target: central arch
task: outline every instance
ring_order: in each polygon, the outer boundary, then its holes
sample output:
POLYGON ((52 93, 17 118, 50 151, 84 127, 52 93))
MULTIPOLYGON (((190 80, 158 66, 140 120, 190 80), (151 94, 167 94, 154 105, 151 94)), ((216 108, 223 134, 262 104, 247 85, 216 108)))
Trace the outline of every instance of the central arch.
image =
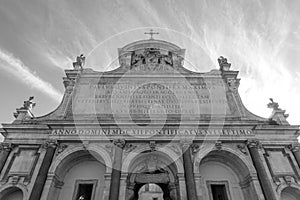
POLYGON ((177 175, 178 171, 175 163, 168 156, 161 152, 144 151, 132 159, 129 166, 128 170, 128 174, 126 182, 126 193, 125 191, 126 200, 139 200, 139 190, 144 186, 148 184, 156 184, 162 189, 163 193, 163 200, 175 200, 179 199, 180 191, 179 191, 177 175))

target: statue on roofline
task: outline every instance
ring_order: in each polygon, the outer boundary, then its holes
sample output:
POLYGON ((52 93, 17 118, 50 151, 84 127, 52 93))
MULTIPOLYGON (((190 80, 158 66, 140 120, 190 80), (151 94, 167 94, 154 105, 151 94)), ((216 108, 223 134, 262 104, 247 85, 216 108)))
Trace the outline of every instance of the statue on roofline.
POLYGON ((274 102, 273 98, 269 98, 271 102, 267 104, 268 109, 269 108, 273 108, 273 110, 282 110, 279 108, 279 104, 276 102, 274 102))
POLYGON ((31 111, 35 106, 37 104, 33 102, 34 96, 30 96, 28 100, 24 101, 22 109, 27 109, 31 111))
POLYGON ((80 56, 77 56, 76 61, 77 62, 73 62, 73 66, 75 70, 79 70, 84 68, 83 67, 85 63, 85 57, 82 53, 80 56))
POLYGON ((227 58, 226 58, 222 56, 221 55, 218 59, 218 61, 220 68, 221 71, 228 71, 230 69, 231 65, 231 63, 228 63, 227 58))
POLYGON ((32 96, 30 96, 28 100, 24 101, 23 106, 19 108, 16 109, 16 113, 15 111, 13 114, 16 119, 17 119, 20 115, 22 119, 29 118, 27 117, 31 118, 34 117, 33 112, 32 114, 32 110, 35 106, 37 104, 33 102, 34 97, 32 96), (23 112, 23 116, 22 114, 23 112), (25 112, 25 116, 24 114, 25 112))

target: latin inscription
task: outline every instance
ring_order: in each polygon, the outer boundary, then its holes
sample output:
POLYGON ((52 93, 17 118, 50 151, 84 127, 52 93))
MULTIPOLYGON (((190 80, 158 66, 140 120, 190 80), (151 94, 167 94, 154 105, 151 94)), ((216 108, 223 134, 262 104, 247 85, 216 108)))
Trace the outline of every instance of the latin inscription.
POLYGON ((229 112, 224 90, 224 84, 221 79, 211 80, 198 79, 196 83, 190 84, 185 81, 163 80, 151 82, 145 82, 144 80, 122 81, 118 83, 102 83, 100 82, 96 84, 79 84, 73 103, 73 110, 74 114, 128 114, 133 115, 166 114, 179 114, 183 115, 196 114, 224 114, 229 112))
POLYGON ((254 135, 253 134, 252 130, 246 129, 210 129, 206 130, 200 129, 186 129, 182 130, 168 129, 164 130, 154 129, 133 129, 135 130, 129 129, 54 129, 56 130, 52 130, 51 135, 56 136, 60 135, 65 136, 81 135, 86 136, 99 136, 104 135, 102 136, 124 135, 142 135, 140 136, 146 135, 144 136, 153 135, 162 135, 167 136, 184 135, 198 136, 215 135, 241 136, 252 135, 254 135))

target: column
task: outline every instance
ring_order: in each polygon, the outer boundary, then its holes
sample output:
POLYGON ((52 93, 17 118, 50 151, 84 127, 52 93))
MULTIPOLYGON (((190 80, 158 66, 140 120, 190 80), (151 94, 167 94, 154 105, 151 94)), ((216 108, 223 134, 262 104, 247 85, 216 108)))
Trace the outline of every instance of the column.
POLYGON ((292 152, 296 160, 299 167, 300 167, 300 145, 298 144, 291 144, 293 145, 289 145, 289 148, 292 152))
POLYGON ((47 177, 48 171, 52 162, 55 152, 57 144, 57 142, 53 140, 48 140, 50 141, 46 141, 44 145, 40 148, 45 148, 46 150, 45 155, 42 162, 41 166, 40 166, 38 174, 33 186, 32 191, 29 197, 29 200, 34 200, 41 199, 41 197, 43 190, 47 177))
POLYGON ((0 173, 1 173, 3 168, 10 153, 12 149, 12 145, 9 143, 0 143, 0 173))
POLYGON ((259 179, 261 187, 262 187, 264 195, 266 200, 275 200, 277 199, 270 181, 267 174, 266 170, 260 157, 259 151, 258 150, 259 142, 257 141, 248 141, 247 144, 250 154, 251 157, 259 179))
POLYGON ((184 173, 186 185, 187 199, 190 200, 197 200, 197 196, 195 182, 193 170, 193 165, 191 157, 191 153, 190 142, 186 142, 182 144, 183 157, 184 173))
POLYGON ((118 200, 119 198, 120 183, 121 175, 122 159, 123 153, 123 149, 125 146, 125 140, 118 139, 113 142, 115 146, 114 147, 114 160, 113 162, 110 187, 109 196, 109 200, 118 200))

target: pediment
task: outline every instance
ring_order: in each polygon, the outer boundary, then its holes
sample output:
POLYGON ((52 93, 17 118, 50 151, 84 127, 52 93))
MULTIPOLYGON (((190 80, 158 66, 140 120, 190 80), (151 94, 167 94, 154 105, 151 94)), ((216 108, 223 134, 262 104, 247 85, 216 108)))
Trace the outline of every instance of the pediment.
POLYGON ((263 119, 252 114, 246 110, 242 103, 237 90, 240 81, 237 78, 238 71, 231 71, 211 70, 210 72, 202 73, 192 72, 184 67, 184 50, 173 44, 164 41, 154 40, 144 40, 129 44, 119 50, 119 58, 120 66, 115 70, 103 72, 97 72, 91 69, 75 70, 66 70, 67 77, 64 78, 66 89, 64 100, 57 110, 48 117, 52 118, 59 115, 64 118, 89 119, 120 119, 134 121, 142 120, 146 122, 155 119, 162 121, 176 119, 174 120, 183 119, 187 120, 194 119, 204 119, 209 120, 213 118, 219 118, 224 120, 226 118, 245 118, 259 120, 263 119))

